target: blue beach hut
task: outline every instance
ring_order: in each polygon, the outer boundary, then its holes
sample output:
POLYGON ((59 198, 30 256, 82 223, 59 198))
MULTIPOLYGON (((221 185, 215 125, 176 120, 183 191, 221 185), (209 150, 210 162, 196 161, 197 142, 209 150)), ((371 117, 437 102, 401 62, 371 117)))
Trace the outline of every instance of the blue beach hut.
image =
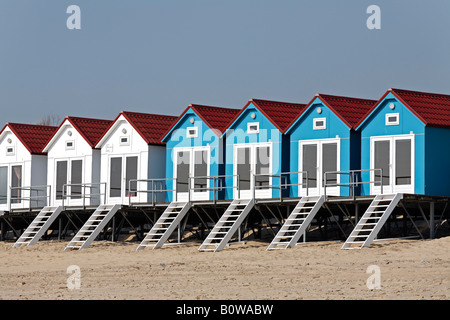
POLYGON ((211 200, 215 197, 224 197, 221 193, 214 194, 213 186, 223 186, 224 182, 213 178, 224 175, 224 155, 222 134, 233 118, 241 110, 227 108, 190 104, 161 140, 166 143, 166 180, 167 190, 173 190, 167 193, 166 201, 211 200))
POLYGON ((225 172, 228 177, 226 185, 235 187, 226 191, 226 199, 276 198, 280 196, 281 187, 275 187, 280 185, 280 174, 289 170, 289 141, 283 134, 290 122, 303 111, 305 104, 292 103, 255 99, 251 99, 236 116, 229 126, 224 134, 226 138, 226 159, 225 172))
POLYGON ((292 197, 304 196, 323 195, 325 182, 329 185, 326 190, 327 195, 345 196, 350 195, 352 189, 347 186, 336 186, 350 181, 350 174, 327 174, 325 179, 325 172, 347 171, 360 169, 360 133, 355 131, 355 125, 377 101, 372 100, 321 94, 316 94, 306 107, 305 111, 295 119, 286 132, 290 142, 290 172, 303 172, 298 174, 291 174, 291 184, 290 193, 292 197))
POLYGON ((357 130, 361 132, 361 168, 371 170, 363 174, 363 180, 371 183, 363 184, 362 194, 403 193, 450 196, 450 186, 447 182, 447 178, 450 177, 450 95, 421 92, 398 89, 389 89, 360 122, 357 126, 357 130))

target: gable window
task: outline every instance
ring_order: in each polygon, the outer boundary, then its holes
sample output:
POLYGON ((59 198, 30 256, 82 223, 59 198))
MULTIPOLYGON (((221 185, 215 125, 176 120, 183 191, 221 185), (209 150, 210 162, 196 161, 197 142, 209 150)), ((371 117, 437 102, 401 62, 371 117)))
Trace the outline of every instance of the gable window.
POLYGON ((187 127, 186 132, 186 137, 189 138, 194 138, 198 137, 198 127, 187 127))
POLYGON ((129 137, 127 136, 124 136, 120 137, 120 145, 129 145, 129 137))
POLYGON ((399 113, 387 113, 385 116, 385 124, 386 126, 395 125, 399 125, 399 113))
POLYGON ((252 134, 259 133, 259 122, 251 122, 253 123, 248 123, 247 126, 247 132, 248 134, 252 134))
POLYGON ((322 130, 326 129, 326 118, 314 118, 313 121, 313 130, 322 130))
POLYGON ((66 141, 66 150, 73 150, 74 148, 74 141, 66 141))
POLYGON ((15 153, 14 147, 10 146, 11 147, 6 147, 6 155, 14 155, 15 153))

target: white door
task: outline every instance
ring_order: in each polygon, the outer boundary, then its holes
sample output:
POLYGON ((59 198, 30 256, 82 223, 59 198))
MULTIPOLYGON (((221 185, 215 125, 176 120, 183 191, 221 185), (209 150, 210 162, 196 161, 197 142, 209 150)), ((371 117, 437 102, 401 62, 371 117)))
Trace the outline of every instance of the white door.
POLYGON ((299 143, 299 171, 303 171, 308 174, 299 174, 299 183, 301 178, 300 196, 313 195, 322 195, 326 192, 324 190, 325 182, 325 172, 327 172, 326 177, 327 183, 326 194, 340 196, 340 187, 335 185, 340 183, 340 176, 331 172, 340 171, 340 139, 336 138, 333 139, 328 139, 301 141, 299 143))
POLYGON ((270 143, 259 143, 257 144, 242 144, 234 146, 234 186, 239 187, 239 190, 234 189, 234 198, 246 199, 250 199, 254 196, 257 198, 272 198, 272 190, 271 186, 272 182, 272 178, 270 174, 272 170, 272 147, 270 143))
MULTIPOLYGON (((82 187, 83 181, 83 159, 71 159, 69 160, 55 160, 56 164, 55 190, 56 196, 55 204, 62 204, 64 196, 64 205, 83 205, 83 193, 87 190, 82 187)), ((89 204, 89 199, 84 199, 86 204, 89 204)))
POLYGON ((109 171, 107 192, 108 196, 107 204, 129 204, 131 196, 131 202, 135 201, 138 196, 137 187, 138 186, 136 180, 138 176, 138 155, 125 156, 119 155, 117 156, 110 156, 109 161, 109 171))
POLYGON ((371 181, 376 181, 371 186, 371 194, 392 193, 414 193, 414 135, 401 135, 397 136, 393 136, 371 137, 371 153, 370 157, 371 165, 371 169, 382 169, 382 177, 380 171, 371 171, 371 181))
POLYGON ((189 192, 191 192, 190 197, 191 200, 209 200, 209 193, 210 179, 208 178, 210 173, 210 151, 209 147, 193 147, 191 148, 176 148, 174 151, 175 160, 174 173, 174 177, 176 179, 174 199, 178 201, 189 201, 189 192))

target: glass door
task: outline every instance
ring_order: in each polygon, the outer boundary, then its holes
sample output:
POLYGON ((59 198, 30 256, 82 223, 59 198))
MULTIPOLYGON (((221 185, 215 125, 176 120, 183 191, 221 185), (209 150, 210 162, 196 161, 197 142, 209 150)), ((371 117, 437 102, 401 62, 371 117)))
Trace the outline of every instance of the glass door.
POLYGON ((234 154, 235 154, 234 163, 234 183, 236 187, 239 186, 239 192, 235 188, 234 193, 234 198, 249 199, 255 196, 255 198, 272 198, 272 189, 271 185, 272 181, 271 172, 272 161, 271 146, 270 144, 259 143, 261 144, 255 144, 235 145, 234 154))
POLYGON ((58 203, 62 203, 63 198, 65 205, 79 205, 83 204, 83 193, 84 191, 82 186, 83 180, 83 161, 80 159, 75 159, 73 160, 68 160, 56 161, 56 187, 55 192, 56 196, 55 198, 58 203))
POLYGON ((414 140, 413 135, 406 135, 402 136, 392 136, 372 138, 371 145, 371 168, 376 169, 382 169, 382 177, 379 170, 372 172, 371 180, 375 182, 371 189, 371 194, 390 193, 414 193, 414 140))
POLYGON ((193 147, 191 148, 181 148, 174 151, 175 155, 176 163, 174 170, 174 178, 176 178, 176 188, 175 186, 176 197, 173 198, 179 201, 188 201, 189 199, 194 200, 209 200, 209 189, 210 182, 208 178, 209 174, 209 148, 203 147, 193 147), (189 192, 191 192, 191 197, 189 197, 189 192))
POLYGON ((128 204, 131 197, 137 197, 138 194, 137 189, 137 184, 136 180, 138 177, 138 156, 113 156, 110 158, 109 179, 109 189, 108 193, 109 197, 108 201, 112 204, 117 203, 128 204))
POLYGON ((333 172, 340 171, 340 144, 339 139, 324 139, 320 140, 300 141, 299 156, 300 165, 299 166, 299 171, 307 172, 302 175, 302 186, 300 186, 300 196, 313 195, 323 195, 325 192, 325 183, 327 183, 326 194, 329 195, 340 195, 340 189, 337 185, 340 181, 339 175, 333 172))
POLYGON ((8 166, 3 166, 1 167, 0 168, 0 205, 6 205, 7 203, 8 189, 8 166))

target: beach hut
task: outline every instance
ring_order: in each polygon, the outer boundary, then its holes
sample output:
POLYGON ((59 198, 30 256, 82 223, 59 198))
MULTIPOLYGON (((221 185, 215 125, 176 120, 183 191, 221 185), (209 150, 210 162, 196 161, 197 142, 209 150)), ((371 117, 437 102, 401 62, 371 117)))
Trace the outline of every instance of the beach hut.
POLYGON ((280 183, 286 180, 280 180, 281 173, 289 171, 289 140, 284 134, 289 124, 304 110, 305 104, 292 103, 255 99, 250 99, 233 120, 224 134, 226 138, 226 163, 225 174, 233 177, 227 178, 227 185, 236 187, 226 191, 226 199, 278 198, 281 192, 285 193, 288 189, 279 187, 280 183))
POLYGON ((312 196, 325 194, 325 173, 330 172, 345 171, 345 174, 326 173, 326 181, 329 186, 326 189, 326 195, 345 196, 350 195, 354 190, 348 186, 337 186, 350 182, 349 170, 360 170, 360 139, 359 132, 355 131, 355 125, 377 101, 372 100, 322 94, 316 94, 308 104, 305 110, 294 121, 286 132, 290 141, 290 172, 303 172, 299 174, 291 174, 291 196, 312 196))
POLYGON ((153 194, 147 191, 152 189, 152 180, 164 179, 166 163, 165 144, 160 139, 178 117, 161 115, 122 111, 111 124, 96 146, 101 150, 101 181, 106 183, 106 204, 125 204, 141 202, 164 201, 164 193, 153 194))
POLYGON ((446 180, 450 175, 450 95, 439 94, 398 89, 389 89, 360 122, 357 126, 357 130, 361 132, 361 168, 371 170, 363 175, 363 181, 376 183, 363 184, 362 194, 402 193, 450 196, 450 186, 446 180))
POLYGON ((169 189, 174 191, 167 194, 167 201, 186 201, 190 198, 192 200, 211 200, 223 197, 223 192, 215 192, 214 187, 224 186, 224 181, 220 176, 225 175, 224 162, 224 144, 222 135, 230 122, 240 110, 228 108, 192 104, 187 107, 174 124, 166 133, 162 141, 166 143, 166 176, 169 189), (189 195, 189 186, 192 190, 189 195))
POLYGON ((79 206, 98 205, 105 193, 105 186, 100 183, 100 150, 95 148, 96 144, 103 135, 111 122, 110 120, 96 119, 68 116, 62 122, 43 150, 47 155, 48 164, 47 169, 47 183, 52 186, 50 201, 52 206, 58 206, 63 204, 66 206, 79 206))
POLYGON ((58 127, 28 124, 7 123, 0 133, 0 212, 8 211, 14 209, 34 208, 44 206, 47 202, 47 198, 49 189, 47 185, 47 155, 42 151, 45 145, 58 127))

